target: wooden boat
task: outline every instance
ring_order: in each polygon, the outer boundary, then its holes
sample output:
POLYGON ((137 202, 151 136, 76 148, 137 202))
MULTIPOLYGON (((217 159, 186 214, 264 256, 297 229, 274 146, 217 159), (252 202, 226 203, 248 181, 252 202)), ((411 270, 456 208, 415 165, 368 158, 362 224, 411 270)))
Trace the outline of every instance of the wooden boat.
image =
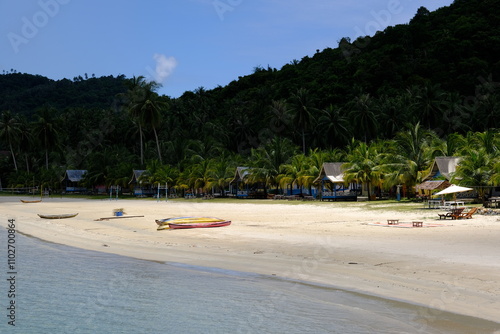
POLYGON ((205 228, 220 227, 227 226, 231 224, 231 221, 221 221, 217 222, 209 222, 189 223, 184 223, 180 224, 176 223, 169 223, 168 225, 170 229, 180 229, 201 228, 205 228))
POLYGON ((213 227, 228 226, 231 222, 226 220, 214 217, 174 217, 176 218, 171 218, 156 220, 156 222, 159 226, 158 225, 158 230, 169 229, 193 228, 208 227, 213 227))
POLYGON ((168 218, 164 219, 156 220, 156 223, 160 226, 164 225, 168 225, 169 223, 173 223, 182 224, 189 223, 210 222, 217 222, 224 221, 224 220, 219 218, 213 217, 174 217, 172 218, 168 218))
POLYGON ((42 201, 41 199, 39 200, 21 200, 23 199, 19 200, 24 203, 38 203, 42 201))
POLYGON ((96 221, 101 221, 114 219, 118 219, 133 218, 144 217, 144 215, 131 215, 127 216, 118 216, 104 217, 97 219, 94 220, 96 221))
POLYGON ((61 219, 70 218, 74 217, 78 215, 78 213, 72 213, 68 214, 61 214, 49 215, 39 214, 37 215, 41 218, 50 219, 61 219))

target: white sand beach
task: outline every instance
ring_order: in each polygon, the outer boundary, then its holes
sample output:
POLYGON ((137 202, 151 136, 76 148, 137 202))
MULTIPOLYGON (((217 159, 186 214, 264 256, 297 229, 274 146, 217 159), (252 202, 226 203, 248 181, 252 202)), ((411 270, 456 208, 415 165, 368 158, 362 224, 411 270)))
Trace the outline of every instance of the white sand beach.
POLYGON ((182 199, 158 202, 153 200, 97 200, 48 198, 39 203, 22 204, 19 197, 0 197, 0 225, 6 227, 9 219, 15 219, 17 231, 48 241, 77 247, 150 260, 172 262, 263 274, 318 283, 408 302, 437 309, 434 314, 422 314, 423 318, 436 319, 442 310, 499 322, 500 303, 500 216, 474 215, 472 220, 438 220, 439 210, 424 209, 420 206, 403 204, 409 208, 404 211, 391 211, 379 205, 367 210, 366 203, 331 203, 274 201, 270 200, 240 202, 236 200, 229 202, 186 200, 182 199), (178 216, 213 216, 231 220, 231 226, 216 228, 157 231, 155 220, 178 216), (386 224, 387 219, 398 219, 402 222, 423 221, 425 227, 382 227, 371 224, 378 222, 386 224), (138 215, 142 217, 96 221, 102 217, 110 217, 115 208, 124 208, 127 215, 138 215), (58 214, 79 213, 75 218, 54 220, 39 218, 37 214, 58 214), (440 224, 435 227, 426 227, 430 224, 440 224))

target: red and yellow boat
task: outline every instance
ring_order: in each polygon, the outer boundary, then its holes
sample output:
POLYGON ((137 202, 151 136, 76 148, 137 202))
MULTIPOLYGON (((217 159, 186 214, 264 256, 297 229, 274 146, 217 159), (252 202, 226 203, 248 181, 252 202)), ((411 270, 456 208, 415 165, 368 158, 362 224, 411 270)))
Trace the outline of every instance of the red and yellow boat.
POLYGON ((230 225, 231 221, 214 217, 175 217, 171 218, 156 220, 158 226, 157 230, 172 229, 179 229, 202 228, 221 227, 230 225))

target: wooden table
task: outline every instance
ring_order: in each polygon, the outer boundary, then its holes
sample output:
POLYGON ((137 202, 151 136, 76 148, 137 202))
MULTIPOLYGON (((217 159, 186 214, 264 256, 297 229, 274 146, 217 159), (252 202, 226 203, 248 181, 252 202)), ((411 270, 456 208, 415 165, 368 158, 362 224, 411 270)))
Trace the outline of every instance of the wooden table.
POLYGON ((488 199, 486 203, 486 207, 493 208, 499 208, 500 198, 496 197, 492 197, 488 199))
POLYGON ((389 225, 395 225, 399 224, 399 220, 397 219, 388 219, 387 222, 389 225))
POLYGON ((431 209, 439 209, 441 205, 442 200, 428 200, 427 203, 428 208, 431 209))
POLYGON ((412 222, 413 226, 414 227, 423 227, 423 222, 421 221, 414 221, 412 222))

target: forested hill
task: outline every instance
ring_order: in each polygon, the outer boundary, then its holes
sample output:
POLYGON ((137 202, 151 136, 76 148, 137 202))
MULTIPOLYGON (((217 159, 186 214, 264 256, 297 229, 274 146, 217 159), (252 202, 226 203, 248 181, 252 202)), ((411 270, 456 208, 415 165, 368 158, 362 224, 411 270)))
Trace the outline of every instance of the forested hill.
POLYGON ((500 80, 500 0, 456 0, 452 5, 430 12, 422 6, 410 21, 353 41, 339 36, 338 44, 284 65, 279 69, 257 66, 252 74, 239 77, 227 85, 211 89, 195 88, 174 99, 156 94, 158 86, 142 77, 80 77, 55 81, 38 75, 22 74, 12 70, 0 76, 0 184, 16 187, 37 183, 59 188, 63 169, 88 169, 86 184, 129 185, 131 169, 148 169, 150 183, 170 183, 181 189, 210 189, 216 184, 222 190, 234 175, 235 166, 259 167, 254 179, 284 186, 287 180, 315 180, 323 161, 361 161, 359 169, 351 168, 351 175, 366 175, 364 167, 377 169, 372 179, 367 176, 355 181, 379 184, 383 178, 386 189, 403 181, 410 190, 429 167, 435 155, 461 156, 471 164, 460 176, 463 184, 472 186, 498 184, 499 176, 489 176, 499 169, 500 80), (482 181, 470 180, 465 183, 466 178, 480 175, 482 181), (381 177, 379 165, 387 169, 381 177))
POLYGON ((0 76, 0 111, 9 110, 14 113, 29 116, 42 107, 48 107, 63 111, 63 110, 75 108, 94 109, 108 109, 112 104, 116 95, 126 91, 126 86, 124 85, 125 77, 122 75, 115 77, 111 76, 101 77, 76 77, 72 80, 64 79, 55 81, 39 75, 35 75, 18 73, 13 70, 0 76))
POLYGON ((335 48, 328 48, 310 57, 305 57, 299 61, 295 60, 284 66, 279 71, 269 68, 256 68, 254 74, 240 78, 222 89, 223 97, 240 96, 244 101, 251 96, 255 98, 264 93, 271 99, 289 98, 296 91, 301 88, 308 89, 309 99, 314 100, 319 108, 324 108, 331 104, 339 106, 344 106, 363 94, 369 94, 374 98, 403 95, 407 89, 415 89, 414 94, 419 94, 418 89, 433 87, 437 93, 458 94, 463 97, 475 96, 477 86, 484 86, 487 81, 500 81, 500 0, 457 0, 450 6, 441 8, 431 13, 422 6, 408 24, 392 26, 371 36, 361 37, 353 41, 348 38, 339 38, 339 45, 335 48))
MULTIPOLYGON (((485 128, 500 127, 500 116, 498 111, 500 70, 500 0, 456 0, 452 5, 430 12, 422 6, 409 23, 386 28, 372 36, 361 37, 354 40, 339 37, 338 45, 317 51, 313 56, 291 61, 280 69, 256 66, 253 73, 236 79, 226 86, 208 90, 202 87, 186 92, 179 98, 170 100, 168 108, 164 110, 163 121, 169 125, 171 134, 187 132, 189 139, 205 140, 203 132, 208 120, 224 132, 226 147, 234 151, 240 142, 254 142, 255 147, 275 135, 288 137, 298 145, 303 144, 303 136, 308 135, 308 147, 342 147, 352 138, 367 140, 378 138, 390 138, 407 123, 419 123, 444 135, 452 132, 481 131, 485 128)), ((40 107, 49 106, 61 111, 73 108, 85 109, 110 108, 117 94, 126 91, 125 77, 78 78, 55 81, 41 76, 16 73, 0 74, 0 111, 9 110, 15 113, 32 114, 40 107)))

